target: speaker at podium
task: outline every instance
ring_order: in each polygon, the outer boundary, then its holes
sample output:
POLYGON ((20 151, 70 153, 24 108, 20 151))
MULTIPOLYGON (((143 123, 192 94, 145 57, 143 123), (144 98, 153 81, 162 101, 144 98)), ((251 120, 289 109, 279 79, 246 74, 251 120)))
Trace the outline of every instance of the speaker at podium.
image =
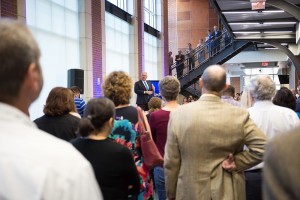
POLYGON ((73 86, 78 86, 80 89, 80 93, 83 94, 84 92, 84 70, 80 69, 69 69, 68 72, 68 88, 72 87, 73 86))

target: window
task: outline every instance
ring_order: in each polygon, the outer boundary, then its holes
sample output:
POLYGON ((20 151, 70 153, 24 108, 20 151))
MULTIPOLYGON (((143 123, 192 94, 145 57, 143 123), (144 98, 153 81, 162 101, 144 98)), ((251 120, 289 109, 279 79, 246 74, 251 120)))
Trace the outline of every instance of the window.
POLYGON ((158 79, 157 75, 158 71, 158 46, 159 40, 154 36, 146 32, 144 32, 144 52, 145 58, 144 56, 145 64, 145 70, 148 74, 148 79, 153 80, 154 80, 158 79))
POLYGON ((145 0, 144 3, 144 22, 150 26, 156 29, 157 29, 157 18, 156 14, 157 16, 156 0, 145 0))
POLYGON ((133 0, 106 0, 117 6, 123 10, 129 13, 129 14, 133 15, 133 0))
POLYGON ((26 0, 26 19, 28 25, 35 37, 41 50, 41 58, 40 60, 42 68, 44 80, 44 87, 38 100, 34 102, 30 109, 30 114, 32 120, 43 115, 43 110, 48 94, 53 87, 60 86, 67 87, 67 70, 71 68, 80 68, 79 43, 79 32, 78 9, 78 1, 60 0, 26 0))
POLYGON ((130 25, 126 22, 115 16, 107 12, 105 14, 105 20, 106 42, 106 74, 107 74, 113 71, 120 70, 124 71, 128 73, 129 73, 130 61, 130 46, 134 46, 130 44, 130 34, 129 36, 130 25))

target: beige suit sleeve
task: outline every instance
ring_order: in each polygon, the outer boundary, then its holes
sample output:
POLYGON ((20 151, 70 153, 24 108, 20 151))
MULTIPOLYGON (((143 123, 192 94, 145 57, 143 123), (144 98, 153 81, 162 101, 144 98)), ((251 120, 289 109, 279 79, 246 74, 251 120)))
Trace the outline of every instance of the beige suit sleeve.
POLYGON ((235 160, 237 168, 237 171, 243 171, 249 168, 254 166, 262 161, 264 152, 264 147, 266 143, 267 139, 266 135, 259 129, 257 127, 254 123, 249 117, 249 113, 245 119, 244 128, 244 139, 245 144, 248 148, 249 149, 236 154, 235 156, 235 160))
POLYGON ((175 133, 176 129, 176 120, 173 119, 174 117, 173 113, 171 112, 169 121, 168 126, 168 133, 166 145, 165 147, 164 164, 165 180, 166 192, 168 199, 174 199, 176 196, 176 190, 179 171, 181 163, 181 159, 179 147, 177 138, 175 133))

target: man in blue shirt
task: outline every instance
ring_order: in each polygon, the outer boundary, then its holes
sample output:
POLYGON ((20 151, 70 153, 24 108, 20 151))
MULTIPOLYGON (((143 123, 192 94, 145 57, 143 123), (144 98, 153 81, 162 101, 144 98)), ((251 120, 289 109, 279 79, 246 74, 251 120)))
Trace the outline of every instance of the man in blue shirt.
POLYGON ((77 111, 82 118, 83 116, 83 115, 86 105, 85 101, 81 98, 80 97, 80 88, 77 86, 73 86, 70 88, 74 94, 74 102, 76 106, 77 111))

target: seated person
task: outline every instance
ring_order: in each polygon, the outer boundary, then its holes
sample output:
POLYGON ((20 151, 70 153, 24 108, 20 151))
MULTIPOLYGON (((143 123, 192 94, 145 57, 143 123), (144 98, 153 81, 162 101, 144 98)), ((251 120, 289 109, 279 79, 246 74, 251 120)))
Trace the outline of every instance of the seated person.
POLYGON ((109 135, 114 125, 115 107, 113 102, 105 97, 90 100, 87 104, 84 116, 81 120, 79 126, 79 132, 82 137, 71 141, 71 142, 83 155, 92 164, 99 186, 100 186, 105 200, 127 200, 129 195, 135 195, 139 194, 140 185, 139 184, 139 175, 130 150, 126 147, 108 138, 109 135))

